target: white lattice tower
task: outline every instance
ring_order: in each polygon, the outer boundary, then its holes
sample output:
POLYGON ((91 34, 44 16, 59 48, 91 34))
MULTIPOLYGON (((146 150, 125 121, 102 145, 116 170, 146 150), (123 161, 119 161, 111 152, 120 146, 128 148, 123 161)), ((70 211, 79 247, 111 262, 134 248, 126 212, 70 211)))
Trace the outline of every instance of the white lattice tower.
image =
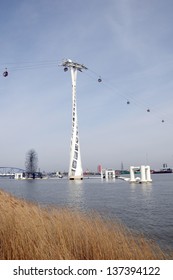
POLYGON ((68 176, 70 180, 83 179, 83 172, 82 168, 81 157, 79 139, 78 123, 77 112, 76 91, 77 71, 83 72, 81 71, 85 69, 87 69, 83 64, 79 64, 75 62, 71 62, 73 61, 69 59, 64 61, 64 62, 60 65, 64 67, 64 71, 68 71, 68 67, 71 71, 72 87, 72 132, 71 136, 70 153, 70 160, 68 176))

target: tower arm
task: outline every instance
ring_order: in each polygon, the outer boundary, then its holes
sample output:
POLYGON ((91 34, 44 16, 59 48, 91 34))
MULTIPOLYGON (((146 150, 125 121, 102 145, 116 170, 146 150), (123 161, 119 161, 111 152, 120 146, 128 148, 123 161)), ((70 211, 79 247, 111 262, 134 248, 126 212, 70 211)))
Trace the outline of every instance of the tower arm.
POLYGON ((86 70, 89 69, 85 66, 83 65, 85 64, 80 64, 76 62, 71 61, 73 60, 68 59, 66 60, 64 60, 59 66, 67 67, 71 68, 72 67, 82 72, 82 70, 86 70))

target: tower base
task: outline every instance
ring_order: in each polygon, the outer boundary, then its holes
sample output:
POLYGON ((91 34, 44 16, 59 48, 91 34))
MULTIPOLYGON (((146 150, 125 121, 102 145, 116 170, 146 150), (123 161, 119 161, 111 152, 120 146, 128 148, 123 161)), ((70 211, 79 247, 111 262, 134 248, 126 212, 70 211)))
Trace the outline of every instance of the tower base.
POLYGON ((71 176, 70 175, 69 180, 83 180, 83 176, 71 176))

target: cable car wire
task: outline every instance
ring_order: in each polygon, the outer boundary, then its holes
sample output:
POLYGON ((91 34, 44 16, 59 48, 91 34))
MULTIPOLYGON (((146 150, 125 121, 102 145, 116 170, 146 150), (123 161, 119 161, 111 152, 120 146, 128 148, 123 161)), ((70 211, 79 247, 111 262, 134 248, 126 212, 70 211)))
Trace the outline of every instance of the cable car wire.
MULTIPOLYGON (((125 99, 127 105, 132 105, 132 104, 138 107, 141 107, 147 111, 148 113, 151 112, 150 108, 146 109, 147 106, 140 99, 140 101, 135 98, 132 94, 133 93, 130 94, 126 91, 125 93, 121 92, 115 87, 110 84, 105 78, 103 80, 101 75, 99 75, 94 71, 89 68, 88 69, 90 73, 89 75, 88 71, 82 72, 86 75, 95 80, 96 80, 111 91, 118 95, 122 98, 125 99)), ((32 70, 53 67, 57 67, 58 63, 59 62, 55 62, 55 60, 39 60, 41 61, 30 62, 32 61, 15 62, 1 63, 1 65, 5 65, 5 71, 4 71, 2 76, 7 77, 9 73, 9 70, 7 72, 7 65, 10 70, 10 73, 14 71, 32 70)), ((163 123, 165 122, 165 118, 163 117, 162 116, 161 121, 163 123)), ((67 70, 65 66, 64 71, 66 72, 68 69, 67 70)), ((157 111, 152 108, 152 113, 153 111, 157 111)))
MULTIPOLYGON (((154 116, 160 119, 160 122, 164 123, 165 121, 165 116, 160 117, 160 111, 155 110, 157 109, 152 108, 152 112, 150 108, 147 108, 147 106, 142 100, 138 100, 131 95, 132 94, 127 93, 127 91, 124 93, 120 92, 120 90, 118 90, 114 87, 108 82, 107 82, 105 78, 104 77, 103 84, 104 85, 110 89, 110 90, 114 92, 122 98, 126 100, 126 104, 131 105, 133 104, 134 105, 138 107, 141 107, 143 110, 144 111, 146 110, 147 113, 151 113, 149 112, 155 113, 154 116)), ((95 79, 99 76, 100 77, 96 72, 90 69, 88 69, 90 72, 96 76, 95 79)), ((87 74, 89 73, 85 72, 86 75, 89 75, 87 74)), ((94 78, 93 75, 92 78, 94 78)))

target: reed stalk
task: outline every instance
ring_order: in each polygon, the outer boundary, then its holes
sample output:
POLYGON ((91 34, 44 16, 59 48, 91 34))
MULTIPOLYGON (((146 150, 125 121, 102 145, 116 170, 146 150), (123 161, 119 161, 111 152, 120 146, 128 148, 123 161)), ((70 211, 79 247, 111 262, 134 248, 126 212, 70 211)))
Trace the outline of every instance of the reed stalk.
POLYGON ((0 190, 0 259, 3 260, 88 260, 132 260, 165 259, 172 258, 162 251, 157 244, 148 240, 139 234, 135 234, 119 222, 115 223, 105 221, 96 214, 88 215, 66 209, 57 209, 53 207, 43 208, 36 205, 14 197, 0 190))

